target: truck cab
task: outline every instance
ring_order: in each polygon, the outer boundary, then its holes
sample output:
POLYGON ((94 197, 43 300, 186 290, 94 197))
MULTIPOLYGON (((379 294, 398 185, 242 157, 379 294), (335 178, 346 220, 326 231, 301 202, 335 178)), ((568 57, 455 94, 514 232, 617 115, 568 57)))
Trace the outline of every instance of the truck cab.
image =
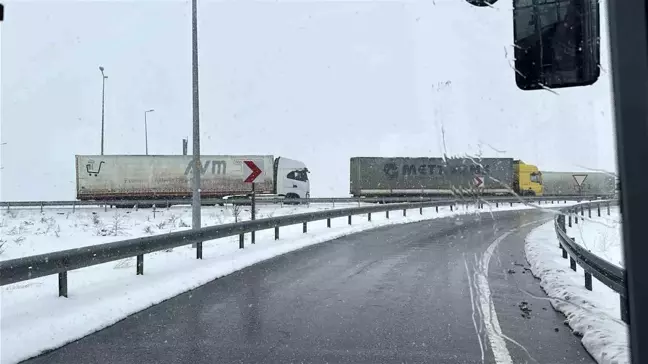
POLYGON ((274 167, 275 193, 280 196, 283 196, 287 198, 306 198, 310 197, 310 184, 308 176, 309 171, 308 170, 303 162, 283 157, 277 157, 274 162, 274 167))
POLYGON ((514 190, 523 196, 542 196, 544 192, 542 181, 542 175, 536 165, 526 164, 520 160, 514 161, 515 175, 515 183, 514 190))

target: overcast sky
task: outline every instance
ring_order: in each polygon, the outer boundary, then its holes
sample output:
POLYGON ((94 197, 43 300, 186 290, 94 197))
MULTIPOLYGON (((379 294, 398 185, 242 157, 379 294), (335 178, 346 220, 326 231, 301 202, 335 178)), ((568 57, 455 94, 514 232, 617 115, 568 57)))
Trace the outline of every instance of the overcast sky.
MULTIPOLYGON (((513 69, 511 0, 497 2, 494 8, 475 8, 460 0, 388 1, 235 1, 199 1, 200 107, 202 154, 270 154, 303 160, 310 167, 313 196, 346 196, 349 192, 349 158, 355 156, 440 156, 444 149, 441 128, 445 131, 447 153, 519 158, 544 170, 616 169, 607 52, 607 27, 603 16, 602 78, 594 86, 572 89, 526 92, 516 89, 513 69)), ((2 164, 0 198, 6 200, 75 199, 74 155, 100 153, 101 98, 101 75, 98 66, 106 67, 105 154, 144 154, 144 109, 156 109, 148 116, 150 154, 180 154, 183 137, 191 137, 191 1, 5 1, 5 22, 0 24, 1 60, 0 131, 2 164)))

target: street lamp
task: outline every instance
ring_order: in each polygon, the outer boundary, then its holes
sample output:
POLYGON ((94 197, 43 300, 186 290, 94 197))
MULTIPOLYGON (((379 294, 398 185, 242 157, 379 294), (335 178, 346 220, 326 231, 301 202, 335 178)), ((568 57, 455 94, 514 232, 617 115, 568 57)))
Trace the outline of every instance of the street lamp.
POLYGON ((147 126, 147 113, 153 112, 155 110, 153 109, 149 109, 151 110, 146 110, 144 113, 145 134, 145 145, 146 155, 148 155, 148 145, 147 126))
POLYGON ((104 153, 104 120, 105 98, 105 80, 109 77, 104 74, 104 67, 100 65, 99 70, 101 71, 102 77, 102 101, 101 122, 101 155, 105 154, 104 153))
MULTIPOLYGON (((192 122, 193 128, 192 146, 193 162, 194 166, 193 171, 192 202, 192 229, 196 230, 201 228, 201 202, 200 189, 201 185, 200 180, 201 175, 200 148, 199 111, 199 83, 198 60, 198 32, 197 9, 197 0, 192 0, 192 104, 193 118, 192 122)), ((196 248, 196 259, 202 259, 202 242, 198 242, 194 245, 196 248)))

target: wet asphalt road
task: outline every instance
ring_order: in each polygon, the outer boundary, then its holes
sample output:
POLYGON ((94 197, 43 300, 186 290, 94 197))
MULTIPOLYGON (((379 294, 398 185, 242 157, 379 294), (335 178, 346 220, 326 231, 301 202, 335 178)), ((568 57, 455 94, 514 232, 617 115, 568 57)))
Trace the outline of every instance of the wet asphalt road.
POLYGON ((564 317, 552 309, 537 281, 528 270, 523 248, 525 234, 552 216, 538 211, 497 213, 494 218, 487 214, 441 219, 374 229, 303 249, 256 265, 222 278, 145 310, 114 325, 28 362, 33 363, 414 363, 595 363, 563 322, 564 317), (487 288, 478 285, 485 272, 479 268, 486 250, 499 237, 507 233, 493 252, 488 269, 487 288), (503 335, 493 338, 488 329, 496 320, 503 335), (492 302, 496 314, 488 315, 480 304, 492 302), (519 306, 532 310, 525 313, 519 306))

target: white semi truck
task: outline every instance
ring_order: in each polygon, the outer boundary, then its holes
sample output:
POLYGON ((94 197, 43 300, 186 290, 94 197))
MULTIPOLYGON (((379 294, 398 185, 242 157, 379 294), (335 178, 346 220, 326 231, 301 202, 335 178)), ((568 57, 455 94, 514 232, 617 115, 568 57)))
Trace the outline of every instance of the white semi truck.
MULTIPOLYGON (((76 177, 77 199, 84 200, 109 201, 184 198, 191 198, 194 162, 192 156, 182 155, 76 155, 76 177)), ((258 194, 273 195, 288 198, 306 198, 310 196, 310 183, 308 177, 308 170, 303 162, 282 157, 275 158, 271 155, 202 155, 201 160, 201 198, 219 198, 244 195, 251 193, 252 185, 243 181, 251 172, 243 161, 253 161, 261 170, 261 174, 255 179, 255 189, 258 194)))

